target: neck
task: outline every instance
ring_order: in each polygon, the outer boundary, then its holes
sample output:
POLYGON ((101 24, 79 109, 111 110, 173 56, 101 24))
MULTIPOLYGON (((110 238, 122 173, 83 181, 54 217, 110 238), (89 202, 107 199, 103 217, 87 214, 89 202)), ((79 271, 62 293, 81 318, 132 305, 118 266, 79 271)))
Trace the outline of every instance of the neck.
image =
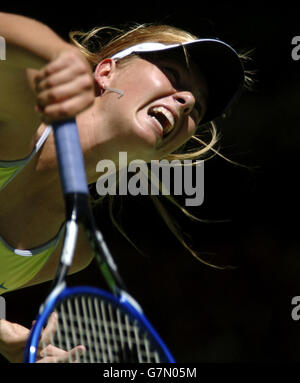
POLYGON ((117 166, 118 162, 119 149, 116 143, 116 134, 107 122, 104 113, 99 113, 99 109, 101 106, 101 99, 97 97, 93 106, 76 117, 79 135, 85 163, 85 167, 87 178, 89 184, 96 182, 100 175, 96 170, 96 166, 100 160, 112 160, 117 166))
MULTIPOLYGON (((96 182, 101 174, 96 171, 97 163, 101 160, 105 159, 113 161, 117 167, 119 151, 114 140, 114 135, 111 129, 107 128, 109 124, 105 121, 105 115, 96 112, 100 107, 97 97, 93 106, 79 114, 76 119, 81 146, 84 158, 87 180, 89 184, 96 182)), ((38 156, 38 160, 36 168, 39 181, 38 185, 44 190, 45 186, 55 194, 61 193, 59 176, 57 164, 55 144, 53 135, 50 135, 44 145, 38 156)), ((40 137, 46 125, 42 125, 38 131, 37 137, 40 137)))

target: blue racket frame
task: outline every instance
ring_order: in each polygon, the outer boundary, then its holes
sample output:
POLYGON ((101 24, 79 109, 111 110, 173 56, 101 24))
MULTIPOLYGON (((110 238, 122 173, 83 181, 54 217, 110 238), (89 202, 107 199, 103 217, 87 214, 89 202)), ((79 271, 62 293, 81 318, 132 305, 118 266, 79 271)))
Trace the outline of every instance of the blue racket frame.
POLYGON ((161 362, 170 363, 176 363, 172 355, 156 331, 152 326, 135 301, 135 308, 130 301, 126 295, 127 294, 122 294, 120 298, 104 290, 95 287, 87 286, 78 286, 74 287, 68 287, 62 290, 54 290, 50 295, 45 305, 39 315, 28 339, 25 350, 25 356, 24 363, 35 363, 36 361, 39 340, 42 329, 45 325, 54 307, 63 300, 71 296, 79 294, 87 294, 97 296, 108 301, 115 306, 121 307, 122 311, 126 312, 136 320, 139 327, 147 330, 148 334, 152 337, 151 341, 155 343, 161 356, 165 359, 161 362))
MULTIPOLYGON (((66 287, 65 279, 69 267, 72 261, 72 256, 69 255, 66 257, 61 256, 59 268, 54 283, 55 288, 51 292, 46 301, 40 308, 38 317, 27 341, 24 359, 24 363, 35 363, 39 340, 41 332, 55 305, 69 296, 77 294, 90 294, 95 295, 109 301, 114 305, 122 308, 122 311, 127 311, 130 316, 135 318, 140 328, 147 330, 157 348, 163 362, 176 363, 167 347, 144 315, 142 310, 132 297, 124 291, 123 283, 118 273, 115 265, 108 270, 113 276, 114 282, 110 285, 110 278, 105 278, 115 295, 101 289, 88 286, 66 287)), ((90 210, 86 205, 89 192, 88 189, 83 156, 81 149, 78 131, 75 119, 53 123, 55 142, 62 188, 65 199, 66 205, 67 218, 73 217, 73 212, 74 201, 77 200, 78 215, 80 220, 80 209, 90 210)), ((101 247, 106 262, 111 264, 112 260, 104 242, 101 247)))

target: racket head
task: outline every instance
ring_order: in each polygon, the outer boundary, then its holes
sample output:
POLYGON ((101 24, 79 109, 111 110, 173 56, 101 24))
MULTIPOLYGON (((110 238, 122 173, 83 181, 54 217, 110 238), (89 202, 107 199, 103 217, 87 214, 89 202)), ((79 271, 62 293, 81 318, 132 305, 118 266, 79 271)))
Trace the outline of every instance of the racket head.
MULTIPOLYGON (((50 294, 33 327, 26 345, 24 363, 36 363, 39 351, 38 347, 42 330, 46 325, 51 314, 54 310, 58 316, 58 327, 50 342, 56 347, 68 351, 79 345, 84 346, 86 350, 83 354, 58 362, 115 363, 176 363, 167 347, 133 299, 126 292, 119 297, 115 296, 104 290, 88 286, 78 286, 64 289, 50 294), (69 336, 64 336, 66 331, 69 336)), ((52 362, 56 363, 50 358, 52 362)))

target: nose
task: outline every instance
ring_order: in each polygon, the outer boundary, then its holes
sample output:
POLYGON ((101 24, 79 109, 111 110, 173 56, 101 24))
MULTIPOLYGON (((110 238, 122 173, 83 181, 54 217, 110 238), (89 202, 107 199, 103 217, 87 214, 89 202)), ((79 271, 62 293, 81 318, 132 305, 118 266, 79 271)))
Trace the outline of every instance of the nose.
POLYGON ((193 94, 191 92, 187 91, 182 91, 177 93, 173 96, 178 106, 179 106, 180 112, 186 115, 189 115, 192 111, 194 107, 195 103, 195 98, 193 94))

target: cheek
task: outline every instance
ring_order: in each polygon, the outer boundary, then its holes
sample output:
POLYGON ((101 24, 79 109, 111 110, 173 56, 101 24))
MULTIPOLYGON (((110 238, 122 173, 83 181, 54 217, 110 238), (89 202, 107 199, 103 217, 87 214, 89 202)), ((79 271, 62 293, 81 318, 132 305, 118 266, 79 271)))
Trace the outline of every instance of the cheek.
POLYGON ((190 126, 188 132, 188 139, 189 139, 196 134, 196 133, 198 126, 194 121, 193 119, 192 122, 191 121, 190 126))
POLYGON ((140 101, 135 97, 127 97, 125 93, 123 97, 118 103, 115 103, 115 108, 110 108, 110 116, 109 127, 114 137, 119 151, 125 151, 133 155, 137 158, 143 159, 145 154, 153 153, 155 147, 159 138, 151 126, 147 121, 148 116, 145 108, 137 111, 136 106, 140 101))
POLYGON ((186 119, 186 120, 183 124, 181 129, 178 133, 168 145, 164 148, 160 154, 161 159, 162 158, 174 152, 174 151, 179 149, 183 145, 194 135, 196 130, 196 126, 194 120, 190 117, 186 119))
POLYGON ((146 70, 142 71, 136 75, 134 79, 131 84, 135 89, 135 91, 141 94, 141 96, 152 99, 154 98, 158 98, 162 97, 173 89, 167 77, 155 66, 150 63, 146 70))
POLYGON ((182 141, 182 145, 183 144, 187 141, 195 134, 196 130, 196 125, 194 121, 191 117, 188 117, 181 130, 178 138, 182 141))

